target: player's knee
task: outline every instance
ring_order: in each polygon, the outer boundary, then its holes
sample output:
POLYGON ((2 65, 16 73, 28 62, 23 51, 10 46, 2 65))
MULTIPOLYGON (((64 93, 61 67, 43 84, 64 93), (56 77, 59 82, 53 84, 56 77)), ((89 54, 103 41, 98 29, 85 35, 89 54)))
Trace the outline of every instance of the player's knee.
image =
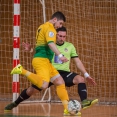
POLYGON ((48 86, 42 85, 41 89, 45 90, 46 88, 47 90, 48 86))
POLYGON ((48 88, 48 84, 50 84, 48 82, 44 82, 42 85, 41 89, 45 90, 46 89, 48 88))
POLYGON ((53 84, 57 86, 58 85, 60 85, 65 84, 65 83, 62 77, 61 76, 57 78, 53 81, 53 84))
POLYGON ((85 83, 85 82, 84 78, 80 76, 79 81, 79 83, 85 83))
POLYGON ((30 96, 36 93, 36 89, 32 88, 34 87, 29 87, 26 92, 28 96, 29 95, 30 96))
POLYGON ((85 83, 85 81, 83 77, 79 75, 75 76, 75 78, 73 80, 73 82, 74 84, 85 83))

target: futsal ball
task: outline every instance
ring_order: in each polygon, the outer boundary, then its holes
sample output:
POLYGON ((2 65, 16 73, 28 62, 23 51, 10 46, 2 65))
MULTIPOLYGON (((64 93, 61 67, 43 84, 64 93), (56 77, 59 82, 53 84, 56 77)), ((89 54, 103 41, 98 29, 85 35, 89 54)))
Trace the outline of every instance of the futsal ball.
POLYGON ((68 109, 69 113, 73 115, 77 113, 81 110, 81 105, 79 101, 75 100, 70 100, 68 103, 68 109))

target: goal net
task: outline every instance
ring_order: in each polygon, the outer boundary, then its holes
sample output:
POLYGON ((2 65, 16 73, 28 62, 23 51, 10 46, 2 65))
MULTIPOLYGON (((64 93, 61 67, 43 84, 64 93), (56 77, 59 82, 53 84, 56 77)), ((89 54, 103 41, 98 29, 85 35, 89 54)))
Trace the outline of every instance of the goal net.
MULTIPOLYGON (((90 86, 87 82, 88 98, 91 99, 98 98, 100 102, 109 103, 117 103, 117 44, 117 1, 115 0, 57 0, 45 0, 45 5, 42 4, 43 0, 20 0, 20 49, 19 56, 20 62, 23 66, 23 67, 32 72, 34 72, 31 64, 32 58, 31 54, 23 51, 21 45, 22 42, 29 42, 34 48, 35 42, 35 37, 38 26, 44 22, 49 20, 52 14, 56 11, 62 11, 65 15, 67 19, 65 25, 68 31, 67 34, 67 41, 73 43, 77 50, 79 57, 82 61, 88 72, 97 82, 97 87, 90 86)), ((13 24, 13 0, 4 1, 6 0, 1 0, 0 3, 0 51, 0 100, 12 100, 12 76, 9 74, 13 66, 13 24)), ((44 100, 59 101, 59 100, 56 94, 55 88, 53 85, 47 92, 45 96, 44 100), (50 95, 49 96, 48 91, 50 91, 50 95)), ((67 88, 68 93, 71 99, 79 99, 77 91, 77 86, 72 86, 74 87, 67 88)), ((27 88, 32 84, 24 77, 20 75, 20 92, 26 88, 27 88)), ((44 91, 42 91, 34 95, 28 101, 40 101, 44 95, 44 91)), ((78 74, 82 75, 73 62, 71 62, 71 71, 77 72, 78 74)))

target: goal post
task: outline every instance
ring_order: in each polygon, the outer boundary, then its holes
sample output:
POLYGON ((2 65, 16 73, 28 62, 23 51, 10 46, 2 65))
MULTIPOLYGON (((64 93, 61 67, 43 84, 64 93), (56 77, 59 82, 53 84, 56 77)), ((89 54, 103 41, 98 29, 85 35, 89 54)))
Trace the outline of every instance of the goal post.
MULTIPOLYGON (((13 7, 14 5, 13 10, 13 67, 14 67, 19 64, 20 60, 19 62, 19 54, 20 40, 20 0, 14 0, 14 4, 13 7)), ((18 86, 20 85, 19 80, 19 74, 13 74, 12 90, 13 94, 13 101, 12 99, 13 103, 17 98, 19 95, 20 88, 19 90, 20 87, 18 86)))
MULTIPOLYGON (((117 21, 117 9, 115 0, 107 1, 89 0, 28 0, 15 0, 20 2, 20 13, 16 15, 20 15, 20 29, 15 31, 14 34, 14 29, 18 29, 18 25, 13 24, 14 13, 13 8, 19 8, 14 6, 14 0, 0 0, 0 8, 2 12, 0 12, 0 29, 1 27, 0 36, 0 79, 0 100, 7 100, 14 101, 16 97, 13 100, 13 92, 12 87, 19 86, 19 92, 17 88, 15 96, 20 93, 26 88, 32 85, 24 76, 20 75, 13 78, 10 74, 10 72, 13 67, 13 53, 20 53, 15 57, 14 55, 14 60, 17 59, 17 64, 20 62, 23 66, 23 67, 32 72, 35 72, 32 67, 32 57, 31 53, 25 52, 22 50, 21 43, 24 42, 29 42, 34 48, 35 42, 35 37, 38 26, 49 20, 52 14, 57 11, 62 11, 65 15, 67 20, 64 25, 67 29, 67 37, 66 41, 73 43, 76 48, 78 54, 85 67, 88 72, 97 82, 97 86, 93 87, 86 82, 88 94, 88 98, 91 99, 98 98, 100 102, 107 103, 111 104, 117 102, 117 78, 116 80, 117 74, 117 53, 116 55, 117 49, 117 25, 116 27, 117 21), (19 51, 17 46, 15 51, 13 48, 13 46, 16 42, 18 38, 21 40, 18 40, 19 46, 19 51), (19 37, 17 36, 15 34, 19 33, 19 37)), ((42 91, 30 97, 28 101, 32 102, 43 101, 59 101, 59 100, 56 94, 55 87, 51 85, 51 88, 47 89, 46 92, 42 91)), ((76 85, 72 87, 66 87, 70 98, 80 100, 77 92, 77 87, 76 85)), ((74 63, 71 60, 71 71, 77 72, 78 74, 82 75, 76 67, 74 63)))

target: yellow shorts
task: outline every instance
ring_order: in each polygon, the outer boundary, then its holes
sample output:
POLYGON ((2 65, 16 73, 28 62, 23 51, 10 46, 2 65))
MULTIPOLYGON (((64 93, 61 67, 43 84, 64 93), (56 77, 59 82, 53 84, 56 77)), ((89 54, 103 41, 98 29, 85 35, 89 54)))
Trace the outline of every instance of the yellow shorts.
POLYGON ((50 81, 53 82, 54 80, 55 79, 60 76, 58 72, 53 66, 47 58, 33 58, 32 63, 32 65, 34 69, 35 70, 37 75, 41 78, 42 78, 43 81, 50 82, 50 81))

